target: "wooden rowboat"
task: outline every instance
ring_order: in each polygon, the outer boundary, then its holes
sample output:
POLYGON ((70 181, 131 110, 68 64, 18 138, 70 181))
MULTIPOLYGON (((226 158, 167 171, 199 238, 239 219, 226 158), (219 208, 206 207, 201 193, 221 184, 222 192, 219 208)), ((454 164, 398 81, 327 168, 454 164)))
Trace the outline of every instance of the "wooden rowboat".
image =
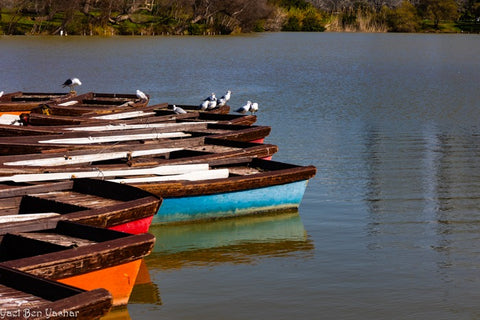
POLYGON ((14 114, 18 115, 22 113, 28 112, 39 105, 45 103, 53 103, 60 100, 65 99, 71 98, 76 94, 72 93, 51 93, 29 92, 25 92, 20 91, 16 92, 8 93, 3 94, 0 98, 0 114, 14 114))
POLYGON ((49 225, 53 222, 61 220, 67 220, 134 234, 147 233, 153 218, 161 204, 161 199, 137 188, 101 180, 87 179, 75 179, 52 183, 45 183, 29 185, 24 184, 14 185, 0 185, 0 234, 12 231, 29 230, 38 225, 49 225))
POLYGON ((0 156, 0 176, 13 174, 30 173, 60 172, 67 170, 84 170, 88 168, 96 170, 119 169, 133 167, 137 168, 145 166, 175 164, 201 163, 221 159, 240 157, 255 157, 269 159, 278 151, 277 145, 235 141, 205 137, 204 139, 187 140, 183 145, 179 144, 173 147, 167 143, 150 145, 152 144, 133 146, 114 146, 107 151, 103 150, 80 150, 64 152, 37 154, 30 154, 6 156, 0 156))
POLYGON ((77 116, 88 113, 95 113, 99 114, 117 112, 135 109, 145 107, 148 103, 150 99, 140 99, 134 94, 97 93, 91 92, 59 100, 53 103, 45 103, 31 110, 31 113, 37 113, 49 115, 54 115, 77 116))
POLYGON ((22 119, 23 125, 44 126, 54 126, 85 125, 91 125, 101 123, 117 124, 122 123, 126 124, 133 123, 151 123, 179 121, 214 121, 217 123, 227 124, 250 125, 256 122, 256 115, 239 115, 219 113, 201 112, 196 110, 190 111, 186 114, 176 114, 172 111, 166 108, 167 104, 159 104, 157 105, 144 107, 122 112, 116 112, 112 114, 100 114, 92 113, 84 114, 80 116, 48 115, 38 113, 34 113, 27 115, 23 115, 22 119))
POLYGON ((0 265, 15 269, 48 279, 53 280, 85 290, 92 290, 98 288, 105 288, 113 295, 113 306, 126 305, 133 287, 143 257, 147 256, 152 251, 155 240, 154 236, 147 233, 136 235, 129 234, 107 229, 94 227, 63 220, 46 227, 40 225, 34 226, 28 231, 10 232, 0 236, 0 265))
POLYGON ((182 180, 163 182, 146 182, 124 179, 116 180, 131 185, 147 191, 153 194, 162 195, 163 199, 162 206, 153 220, 152 224, 182 223, 200 220, 226 218, 239 216, 279 212, 285 210, 298 209, 307 186, 308 180, 316 175, 316 168, 312 166, 301 166, 256 158, 252 159, 242 159, 237 158, 213 162, 209 168, 217 170, 227 169, 229 173, 228 177, 211 180, 188 181, 182 180))
MULTIPOLYGON (((87 176, 99 178, 136 187, 162 197, 163 201, 159 211, 153 218, 153 224, 179 223, 199 220, 224 218, 293 209, 298 209, 306 188, 308 180, 315 175, 317 169, 313 166, 300 166, 255 158, 233 158, 214 160, 176 172, 171 171, 170 166, 143 167, 139 169, 89 171, 68 170, 61 172, 38 174, 22 174, 10 176, 0 177, 0 181, 27 182, 66 179, 76 176, 81 177, 87 176)), ((180 169, 186 165, 174 165, 180 169)))
POLYGON ((111 295, 107 290, 100 288, 89 291, 80 289, 54 281, 49 280, 4 266, 0 266, 0 307, 2 319, 34 319, 38 320, 55 319, 82 319, 86 320, 97 319, 107 313, 111 307, 112 303, 112 299, 111 295))
MULTIPOLYGON (((213 114, 228 114, 230 111, 230 106, 226 105, 221 106, 211 109, 205 110, 200 112, 204 113, 213 114)), ((175 104, 177 108, 178 107, 179 107, 188 112, 192 112, 199 111, 199 106, 193 105, 175 104)), ((170 110, 173 109, 173 104, 169 104, 167 108, 165 108, 170 110)))
POLYGON ((176 141, 190 139, 208 137, 226 139, 237 141, 244 141, 263 142, 263 140, 270 132, 272 128, 265 126, 243 126, 200 123, 193 129, 184 130, 180 127, 173 129, 166 128, 162 129, 158 128, 154 128, 135 130, 128 130, 128 132, 119 132, 115 131, 103 132, 76 132, 53 135, 45 135, 10 137, 0 137, 0 154, 6 155, 45 152, 47 152, 87 149, 93 150, 104 149, 120 144, 130 145, 151 144, 156 144, 160 142, 170 143, 173 148, 176 141))

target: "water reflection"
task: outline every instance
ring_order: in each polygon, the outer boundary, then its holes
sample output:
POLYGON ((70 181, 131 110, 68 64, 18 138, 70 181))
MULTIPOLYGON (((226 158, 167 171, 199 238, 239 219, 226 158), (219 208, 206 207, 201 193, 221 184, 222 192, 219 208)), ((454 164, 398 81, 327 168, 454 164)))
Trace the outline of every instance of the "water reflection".
POLYGON ((211 222, 172 226, 152 226, 150 232, 156 236, 156 243, 153 253, 146 260, 149 269, 159 269, 164 270, 181 268, 191 266, 201 266, 228 263, 236 264, 251 263, 258 259, 265 257, 298 255, 307 256, 313 255, 313 241, 308 237, 297 210, 276 215, 247 217, 211 222))
POLYGON ((425 122, 422 126, 410 132, 396 135, 391 132, 383 130, 370 130, 365 138, 367 171, 366 200, 369 216, 367 228, 370 239, 367 247, 372 250, 383 249, 411 250, 407 254, 423 254, 425 259, 429 258, 438 268, 442 279, 447 279, 460 270, 467 273, 474 269, 478 269, 477 253, 480 248, 480 168, 480 138, 476 133, 452 132, 425 122), (456 267, 447 274, 444 269, 450 269, 456 267))

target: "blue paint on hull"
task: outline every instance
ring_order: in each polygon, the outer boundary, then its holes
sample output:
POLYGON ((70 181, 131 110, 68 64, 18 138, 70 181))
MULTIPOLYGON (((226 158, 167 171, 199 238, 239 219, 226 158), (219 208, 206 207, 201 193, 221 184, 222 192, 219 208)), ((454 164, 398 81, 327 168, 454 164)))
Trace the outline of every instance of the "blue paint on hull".
POLYGON ((182 222, 206 219, 231 217, 233 216, 251 214, 257 212, 263 212, 286 209, 298 208, 304 194, 308 180, 293 182, 293 183, 226 193, 188 197, 172 198, 164 198, 159 211, 154 217, 153 224, 157 224, 175 222, 182 222))

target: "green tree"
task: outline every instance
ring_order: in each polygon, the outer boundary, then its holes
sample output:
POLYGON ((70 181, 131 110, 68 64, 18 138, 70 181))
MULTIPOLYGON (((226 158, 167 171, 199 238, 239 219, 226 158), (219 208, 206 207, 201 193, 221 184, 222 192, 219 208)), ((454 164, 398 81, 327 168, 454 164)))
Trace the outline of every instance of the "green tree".
POLYGON ((389 11, 387 15, 387 23, 389 27, 390 31, 397 32, 416 32, 420 30, 421 20, 416 8, 410 1, 404 0, 398 7, 389 11))
POLYGON ((458 19, 459 14, 458 13, 458 5, 455 0, 425 0, 422 5, 424 9, 424 13, 426 17, 432 19, 434 24, 434 29, 439 29, 439 25, 440 21, 445 20, 454 20, 458 19))

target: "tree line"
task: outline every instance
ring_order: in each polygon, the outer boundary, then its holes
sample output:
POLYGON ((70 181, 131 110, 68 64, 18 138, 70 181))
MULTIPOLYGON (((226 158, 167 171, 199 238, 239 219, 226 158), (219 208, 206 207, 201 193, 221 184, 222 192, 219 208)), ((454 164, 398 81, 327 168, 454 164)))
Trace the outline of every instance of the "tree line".
POLYGON ((0 34, 62 34, 95 35, 148 35, 169 34, 180 35, 227 34, 267 31, 350 31, 377 32, 478 32, 480 28, 480 0, 174 0, 0 0, 0 34))

